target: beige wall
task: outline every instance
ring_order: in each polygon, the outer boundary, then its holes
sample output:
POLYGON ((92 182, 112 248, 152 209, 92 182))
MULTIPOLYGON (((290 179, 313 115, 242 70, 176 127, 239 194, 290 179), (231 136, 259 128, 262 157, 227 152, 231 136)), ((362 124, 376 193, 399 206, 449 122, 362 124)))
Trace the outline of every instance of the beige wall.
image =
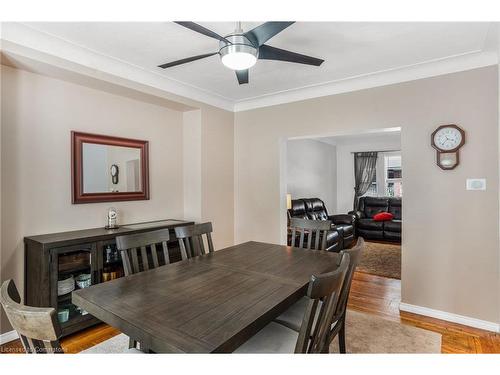
POLYGON ((234 117, 233 113, 217 109, 213 107, 206 107, 201 109, 201 167, 202 203, 201 212, 203 221, 212 221, 214 228, 214 245, 217 250, 234 244, 234 130, 234 117))
MULTIPOLYGON (((122 223, 184 217, 184 190, 192 195, 199 194, 204 201, 196 203, 203 220, 212 220, 217 233, 213 238, 218 249, 232 244, 234 231, 233 162, 233 113, 200 104, 197 117, 185 119, 183 113, 161 106, 130 98, 126 95, 117 95, 37 74, 2 66, 1 165, 1 222, 0 281, 13 277, 19 289, 23 290, 23 237, 29 235, 104 226, 107 208, 113 206, 118 209, 122 223), (150 201, 144 201, 71 205, 70 149, 70 130, 150 140, 150 201), (193 159, 186 158, 186 147, 193 147, 193 141, 203 153, 198 152, 199 178, 184 175, 184 162, 193 164, 193 159), (183 132, 183 124, 197 122, 202 127, 201 138, 199 130, 183 132)), ((11 329, 2 312, 0 334, 11 329)))
POLYGON ((234 117, 233 113, 207 106, 202 106, 199 110, 184 112, 184 152, 184 205, 185 217, 201 222, 212 221, 214 229, 213 238, 216 250, 229 246, 234 244, 234 134, 234 117))
POLYGON ((383 128, 402 127, 401 139, 405 189, 403 219, 402 302, 498 323, 499 311, 499 297, 498 142, 498 84, 496 66, 399 84, 237 113, 235 117, 235 241, 240 242, 252 239, 277 243, 285 240, 285 189, 280 179, 284 163, 283 142, 290 137, 350 134, 383 128), (457 123, 467 132, 467 142, 461 152, 461 165, 454 171, 442 171, 435 164, 435 154, 430 144, 430 134, 439 124, 457 123), (465 191, 465 180, 469 177, 487 178, 487 191, 465 191))
POLYGON ((201 205, 202 194, 201 177, 201 110, 194 110, 183 113, 183 155, 184 211, 185 218, 191 220, 198 222, 202 220, 201 205))
MULTIPOLYGON (((2 270, 1 279, 14 278, 19 289, 23 291, 23 237, 29 235, 104 226, 107 208, 114 205, 119 211, 121 223, 168 218, 183 217, 182 146, 182 113, 156 106, 11 68, 2 67, 2 234, 2 270), (70 130, 150 140, 150 187, 151 199, 147 201, 125 202, 71 205, 70 130)), ((5 321, 2 317, 2 332, 5 321)))
POLYGON ((337 204, 337 161, 336 146, 320 141, 309 139, 288 140, 286 147, 287 157, 286 167, 287 193, 291 195, 292 199, 317 197, 323 200, 329 213, 335 213, 337 204))

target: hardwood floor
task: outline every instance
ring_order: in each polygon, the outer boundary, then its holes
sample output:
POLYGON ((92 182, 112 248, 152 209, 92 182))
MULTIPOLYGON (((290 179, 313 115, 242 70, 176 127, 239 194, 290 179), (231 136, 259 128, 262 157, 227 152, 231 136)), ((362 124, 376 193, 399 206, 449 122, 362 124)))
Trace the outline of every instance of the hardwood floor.
POLYGON ((495 333, 441 320, 410 313, 399 311, 400 293, 400 280, 393 279, 356 272, 351 289, 349 300, 349 308, 374 314, 406 324, 433 331, 442 334, 442 353, 500 353, 500 335, 495 333))
MULTIPOLYGON (((391 320, 437 332, 442 334, 442 353, 500 353, 500 335, 486 331, 436 319, 399 311, 400 293, 400 280, 392 279, 356 272, 353 282, 349 302, 349 308, 378 315, 391 320)), ((63 339, 61 344, 65 353, 77 353, 117 335, 119 331, 105 324, 101 324, 63 339)), ((0 346, 0 353, 16 353, 23 352, 19 339, 0 346)))

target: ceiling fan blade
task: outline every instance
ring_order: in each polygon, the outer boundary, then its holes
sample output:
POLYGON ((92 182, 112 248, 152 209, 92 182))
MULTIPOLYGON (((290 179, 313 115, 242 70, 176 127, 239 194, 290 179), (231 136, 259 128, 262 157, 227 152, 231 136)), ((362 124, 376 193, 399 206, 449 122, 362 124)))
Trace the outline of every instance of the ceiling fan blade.
POLYGON ((217 52, 206 54, 194 56, 187 58, 167 63, 157 66, 164 69, 167 68, 187 63, 193 61, 201 59, 212 56, 216 54, 218 54, 218 52, 217 52))
POLYGON ((235 71, 239 84, 247 84, 249 81, 249 70, 247 69, 245 70, 237 70, 235 71))
POLYGON ((273 60, 284 61, 309 65, 320 66, 324 61, 324 60, 305 55, 300 54, 293 52, 266 45, 262 45, 259 49, 259 54, 258 58, 261 59, 273 60))
POLYGON ((255 46, 261 46, 268 40, 285 29, 286 28, 296 22, 295 21, 281 22, 274 22, 267 22, 249 31, 244 34, 255 46))
POLYGON ((233 44, 230 41, 216 33, 198 24, 193 22, 180 21, 176 21, 174 22, 178 24, 194 31, 221 41, 223 41, 229 44, 233 44))

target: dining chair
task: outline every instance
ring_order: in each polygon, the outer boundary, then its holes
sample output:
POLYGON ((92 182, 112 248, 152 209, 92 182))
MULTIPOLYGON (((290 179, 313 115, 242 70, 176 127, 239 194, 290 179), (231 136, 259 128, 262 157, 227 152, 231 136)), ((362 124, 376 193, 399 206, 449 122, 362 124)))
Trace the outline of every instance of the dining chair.
MULTIPOLYGON (((362 237, 358 237, 356 245, 350 249, 344 249, 339 254, 339 264, 345 256, 349 256, 350 261, 344 283, 340 292, 339 301, 331 321, 331 325, 329 335, 329 344, 338 334, 339 344, 339 349, 340 353, 346 353, 345 334, 345 322, 347 310, 347 305, 354 273, 360 261, 363 252, 365 248, 365 242, 362 237)), ((298 301, 279 316, 275 321, 276 322, 298 332, 301 326, 301 320, 307 307, 308 299, 305 297, 298 301)))
MULTIPOLYGON (((10 279, 3 282, 0 288, 0 302, 13 328, 18 334, 26 353, 33 354, 60 354, 64 353, 59 340, 62 333, 57 317, 57 313, 55 309, 51 307, 33 307, 24 305, 20 303, 20 296, 13 280, 10 279)), ((110 348, 107 346, 106 341, 93 347, 94 353, 108 353, 110 348)), ((139 353, 138 350, 124 348, 123 353, 139 353)))
MULTIPOLYGON (((119 236, 116 237, 117 248, 120 252, 123 264, 125 276, 155 268, 164 265, 170 264, 170 258, 167 243, 171 237, 167 228, 159 230, 135 234, 119 236)), ((181 256, 183 260, 187 259, 187 255, 181 250, 181 256)))
POLYGON ((209 254, 214 252, 214 247, 211 235, 213 231, 212 224, 210 221, 205 223, 197 224, 187 226, 177 227, 175 229, 176 238, 178 238, 180 247, 182 252, 186 253, 189 258, 206 254, 203 238, 204 234, 206 237, 209 254))
POLYGON ((330 322, 337 308, 340 296, 340 292, 349 266, 349 256, 347 253, 341 260, 339 265, 334 271, 316 276, 311 276, 307 292, 307 303, 298 332, 276 322, 271 322, 236 350, 235 353, 327 353, 329 349, 330 322))
MULTIPOLYGON (((116 237, 117 248, 121 255, 125 276, 128 276, 140 272, 156 268, 160 266, 170 264, 170 257, 167 243, 170 239, 169 228, 159 230, 135 234, 125 235, 116 237)), ((129 339, 129 348, 137 348, 137 341, 131 338, 129 339)), ((187 259, 187 255, 181 250, 181 256, 182 260, 187 259)), ((147 348, 140 344, 141 350, 148 352, 147 348)))
POLYGON ((325 250, 326 248, 328 232, 331 230, 331 221, 327 220, 313 220, 298 218, 290 218, 291 242, 291 246, 297 246, 301 248, 317 250, 325 250), (298 240, 298 246, 297 243, 297 238, 298 240))

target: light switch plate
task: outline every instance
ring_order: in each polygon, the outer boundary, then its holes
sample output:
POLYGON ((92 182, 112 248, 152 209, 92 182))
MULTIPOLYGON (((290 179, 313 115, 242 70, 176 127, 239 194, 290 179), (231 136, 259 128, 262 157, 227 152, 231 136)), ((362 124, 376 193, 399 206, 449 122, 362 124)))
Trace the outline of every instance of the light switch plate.
POLYGON ((486 179, 482 178, 478 179, 477 178, 473 178, 471 179, 467 179, 466 182, 466 190, 486 190, 486 179))

